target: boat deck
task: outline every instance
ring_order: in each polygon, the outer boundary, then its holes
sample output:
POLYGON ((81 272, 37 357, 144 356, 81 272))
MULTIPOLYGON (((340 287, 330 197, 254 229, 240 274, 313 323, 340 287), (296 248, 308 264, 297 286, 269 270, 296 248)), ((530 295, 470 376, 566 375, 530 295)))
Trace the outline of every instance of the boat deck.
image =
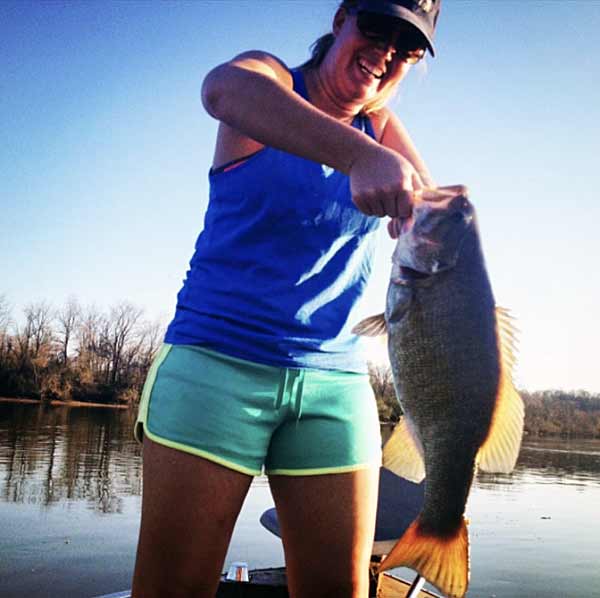
MULTIPOLYGON (((289 598, 287 587, 287 582, 284 568, 270 568, 264 569, 250 570, 248 582, 237 582, 227 581, 224 576, 220 584, 215 598, 289 598)), ((411 586, 409 582, 386 573, 377 576, 373 576, 370 593, 370 598, 440 598, 440 596, 431 592, 411 586)), ((131 591, 127 590, 95 597, 96 598, 131 598, 131 591)))

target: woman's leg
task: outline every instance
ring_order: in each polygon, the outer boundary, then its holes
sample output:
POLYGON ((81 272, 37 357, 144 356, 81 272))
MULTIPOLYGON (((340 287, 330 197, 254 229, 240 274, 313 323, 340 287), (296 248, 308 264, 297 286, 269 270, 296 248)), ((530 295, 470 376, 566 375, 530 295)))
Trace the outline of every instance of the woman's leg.
POLYGON ((252 480, 251 476, 240 473, 199 457, 155 443, 145 437, 144 444, 142 519, 133 583, 133 598, 214 598, 234 525, 252 480))
POLYGON ((369 577, 368 570, 374 534, 377 500, 379 467, 366 468, 355 472, 306 476, 290 476, 272 475, 269 479, 278 514, 285 551, 289 590, 291 598, 316 598, 320 597, 353 598, 367 598, 369 577))

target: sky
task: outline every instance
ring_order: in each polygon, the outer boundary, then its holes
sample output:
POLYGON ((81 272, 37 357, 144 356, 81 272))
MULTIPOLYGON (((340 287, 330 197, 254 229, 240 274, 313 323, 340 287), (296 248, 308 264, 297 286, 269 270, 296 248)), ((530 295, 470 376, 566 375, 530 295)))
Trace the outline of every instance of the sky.
MULTIPOLYGON (((244 0, 0 1, 0 289, 18 321, 24 305, 43 300, 59 308, 73 295, 83 304, 105 308, 125 300, 143 308, 147 319, 168 323, 203 220, 208 194, 208 180, 217 123, 204 112, 200 99, 201 82, 210 69, 247 49, 261 49, 277 55, 291 68, 306 60, 310 43, 330 29, 336 0, 244 0)), ((498 304, 510 309, 517 320, 520 342, 516 385, 531 391, 551 388, 600 392, 598 301, 600 297, 600 188, 597 184, 600 155, 600 0, 444 0, 436 38, 437 57, 413 69, 389 105, 406 125, 438 184, 467 184, 478 215, 487 266, 498 304)), ((383 311, 393 243, 383 232, 373 280, 364 302, 365 315, 383 311)))

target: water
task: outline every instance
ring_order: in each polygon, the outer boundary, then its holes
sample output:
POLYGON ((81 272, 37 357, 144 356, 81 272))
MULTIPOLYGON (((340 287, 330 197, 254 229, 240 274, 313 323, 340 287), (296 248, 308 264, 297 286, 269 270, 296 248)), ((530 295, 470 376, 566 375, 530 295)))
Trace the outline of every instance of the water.
MULTIPOLYGON (((45 407, 0 402, 0 597, 89 597, 130 587, 139 523, 141 483, 141 450, 131 437, 133 414, 125 410, 86 408, 45 407)), ((475 485, 468 507, 472 545, 472 574, 470 598, 600 598, 600 441, 535 440, 525 441, 516 471, 510 475, 481 475, 475 485)), ((239 519, 226 562, 245 560, 253 567, 283 565, 281 542, 260 527, 257 517, 273 504, 265 478, 256 478, 239 519)))

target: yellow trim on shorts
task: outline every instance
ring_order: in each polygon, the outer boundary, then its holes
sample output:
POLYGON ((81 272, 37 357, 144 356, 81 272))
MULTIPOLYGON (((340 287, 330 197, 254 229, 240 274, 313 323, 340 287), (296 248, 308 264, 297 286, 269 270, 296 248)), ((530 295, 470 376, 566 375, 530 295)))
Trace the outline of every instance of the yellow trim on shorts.
POLYGON ((266 475, 302 476, 348 473, 371 468, 380 468, 380 462, 372 461, 374 462, 344 466, 323 468, 307 469, 274 469, 265 471, 266 475))
POLYGON ((163 438, 152 433, 146 425, 144 432, 147 437, 154 442, 162 445, 171 448, 204 458, 227 468, 251 476, 258 476, 262 474, 262 470, 254 470, 222 458, 206 451, 192 447, 163 438))
MULTIPOLYGON (((134 430, 137 441, 141 442, 145 434, 152 442, 202 458, 245 475, 259 476, 265 468, 267 474, 287 476, 306 476, 349 473, 372 468, 379 468, 381 461, 381 453, 379 447, 371 446, 366 437, 359 442, 358 450, 350 450, 357 447, 348 446, 344 455, 340 455, 334 460, 346 464, 336 465, 320 459, 307 460, 302 458, 304 449, 301 445, 297 446, 297 452, 292 459, 282 458, 268 463, 269 467, 260 460, 248 458, 248 452, 244 450, 227 451, 212 453, 205 449, 222 448, 218 436, 216 442, 202 444, 177 434, 171 434, 170 428, 162 428, 161 418, 152 419, 156 432, 149 429, 150 405, 153 394, 157 400, 156 413, 160 411, 159 404, 168 409, 169 400, 161 394, 168 391, 160 385, 159 397, 154 391, 157 379, 161 379, 162 366, 173 348, 178 349, 180 346, 165 343, 158 352, 150 368, 143 390, 134 430), (366 458, 366 462, 356 460, 366 458), (301 468, 291 468, 294 464, 301 468)), ((255 376, 265 374, 272 384, 281 383, 281 375, 284 371, 287 377, 288 369, 258 364, 222 355, 200 347, 182 345, 181 349, 196 351, 204 359, 209 359, 207 368, 216 376, 225 367, 235 367, 230 362, 242 363, 255 376), (218 358, 219 362, 212 363, 213 356, 218 358)), ((165 365, 165 372, 179 372, 180 365, 177 359, 182 356, 177 352, 165 365)), ((343 381, 347 380, 348 373, 337 372, 327 373, 326 383, 336 382, 338 378, 343 381)), ((373 401, 372 407, 365 403, 366 415, 371 420, 375 406, 373 401)), ((240 388, 234 387, 234 395, 239 404, 240 388)), ((280 448, 284 457, 287 443, 283 440, 280 448)), ((352 386, 354 394, 362 390, 362 381, 358 387, 352 386)), ((248 434, 254 430, 250 426, 248 434)), ((155 412, 154 406, 152 412, 154 418, 155 412)), ((317 376, 316 383, 321 379, 317 376)))
POLYGON ((155 443, 201 457, 238 472, 253 476, 261 475, 261 471, 248 468, 215 455, 202 450, 187 446, 183 444, 163 438, 153 433, 149 428, 147 424, 147 417, 152 390, 160 367, 169 353, 173 345, 164 343, 159 350, 149 370, 140 401, 139 412, 134 428, 134 435, 137 441, 142 443, 144 435, 155 443))
POLYGON ((143 433, 147 427, 146 424, 151 393, 155 382, 158 371, 163 362, 171 349, 172 345, 164 343, 160 348, 155 357, 149 369, 145 383, 142 392, 138 409, 138 414, 133 431, 136 441, 141 444, 143 440, 143 433))

